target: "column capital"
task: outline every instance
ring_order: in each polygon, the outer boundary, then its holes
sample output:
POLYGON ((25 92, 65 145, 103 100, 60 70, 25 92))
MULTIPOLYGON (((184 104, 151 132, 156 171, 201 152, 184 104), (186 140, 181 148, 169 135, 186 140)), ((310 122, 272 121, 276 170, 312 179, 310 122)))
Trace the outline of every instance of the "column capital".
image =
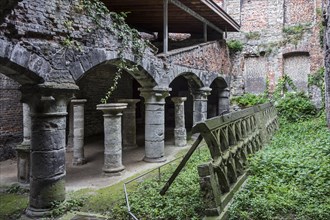
POLYGON ((74 105, 81 104, 85 104, 87 101, 87 99, 71 99, 71 103, 74 105))
POLYGON ((208 97, 211 93, 212 89, 209 87, 203 87, 199 88, 195 90, 192 91, 194 98, 195 99, 207 100, 207 95, 208 97))
POLYGON ((155 87, 153 88, 141 88, 137 89, 140 91, 140 96, 144 97, 145 101, 145 103, 160 102, 164 102, 165 104, 165 98, 169 96, 170 95, 169 92, 173 89, 166 87, 155 87))
POLYGON ((176 104, 180 104, 186 101, 187 99, 187 97, 172 97, 171 100, 176 104))
POLYGON ((128 104, 127 108, 135 108, 136 103, 140 102, 140 99, 119 99, 118 102, 122 103, 126 103, 128 104))
POLYGON ((103 111, 104 115, 105 116, 109 114, 110 115, 114 115, 121 114, 122 111, 127 108, 128 103, 108 103, 106 104, 101 104, 97 105, 97 110, 99 110, 103 111))

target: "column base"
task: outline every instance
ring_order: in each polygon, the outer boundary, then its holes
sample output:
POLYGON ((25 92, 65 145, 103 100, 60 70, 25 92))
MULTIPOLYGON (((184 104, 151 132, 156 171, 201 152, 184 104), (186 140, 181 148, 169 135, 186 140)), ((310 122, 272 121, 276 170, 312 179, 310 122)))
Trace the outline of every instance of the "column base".
POLYGON ((86 164, 86 162, 85 158, 80 158, 78 159, 73 159, 73 165, 75 166, 79 166, 85 164, 86 164))
POLYGON ((114 168, 103 168, 102 171, 103 169, 103 174, 107 176, 119 176, 121 175, 121 171, 125 170, 125 166, 121 165, 121 166, 114 168))
POLYGON ((143 161, 151 163, 161 163, 166 161, 168 159, 166 157, 154 158, 149 158, 145 156, 143 159, 143 161))
POLYGON ((38 209, 30 207, 29 206, 25 212, 26 216, 30 217, 34 219, 34 218, 38 218, 49 217, 51 214, 51 209, 38 209))

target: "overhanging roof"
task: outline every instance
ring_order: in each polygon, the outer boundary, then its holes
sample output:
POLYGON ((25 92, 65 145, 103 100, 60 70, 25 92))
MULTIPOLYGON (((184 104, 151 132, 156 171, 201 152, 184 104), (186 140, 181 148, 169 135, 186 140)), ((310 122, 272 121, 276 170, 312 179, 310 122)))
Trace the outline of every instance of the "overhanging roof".
MULTIPOLYGON (((203 26, 205 22, 202 22, 200 18, 204 19, 219 30, 231 32, 235 32, 239 31, 240 26, 223 10, 211 0, 194 0, 190 1, 186 0, 169 0, 168 9, 168 31, 174 33, 186 33, 199 34, 203 33, 203 26), (191 14, 197 14, 198 19, 191 14), (184 6, 179 8, 178 5, 182 5, 184 6)), ((110 11, 121 12, 130 12, 126 20, 127 23, 140 31, 159 32, 163 32, 163 0, 103 0, 110 11)), ((209 26, 208 30, 211 31, 212 27, 209 26)))

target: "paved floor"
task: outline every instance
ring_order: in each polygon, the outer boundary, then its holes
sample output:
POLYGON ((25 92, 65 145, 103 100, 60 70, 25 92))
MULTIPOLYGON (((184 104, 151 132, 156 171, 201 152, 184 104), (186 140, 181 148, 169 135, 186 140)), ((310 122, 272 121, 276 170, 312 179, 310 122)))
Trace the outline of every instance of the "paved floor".
MULTIPOLYGON (((67 172, 66 179, 66 191, 77 190, 83 188, 100 188, 118 183, 120 181, 138 173, 142 173, 146 170, 160 166, 163 163, 148 163, 143 161, 144 153, 144 147, 140 147, 133 149, 123 151, 123 163, 125 167, 125 171, 119 176, 111 176, 113 177, 104 176, 102 172, 103 160, 103 137, 95 137, 89 140, 85 145, 85 155, 87 163, 81 166, 72 166, 72 153, 66 153, 66 168, 67 172)), ((9 160, 0 162, 0 186, 13 184, 17 182, 17 164, 16 160, 9 160)), ((178 152, 184 149, 186 150, 190 147, 181 148, 173 146, 173 141, 166 141, 165 154, 168 161, 173 160, 178 152)))

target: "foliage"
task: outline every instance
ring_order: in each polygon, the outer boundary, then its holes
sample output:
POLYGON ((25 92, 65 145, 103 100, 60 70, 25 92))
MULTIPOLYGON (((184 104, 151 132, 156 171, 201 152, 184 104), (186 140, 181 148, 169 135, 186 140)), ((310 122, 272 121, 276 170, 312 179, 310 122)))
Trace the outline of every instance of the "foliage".
POLYGON ((243 45, 240 41, 236 40, 229 40, 228 42, 227 40, 227 45, 229 49, 230 52, 232 53, 241 52, 243 49, 243 45))
POLYGON ((250 93, 245 93, 244 95, 232 98, 231 101, 231 102, 236 104, 240 106, 241 107, 247 107, 259 104, 265 103, 269 101, 265 94, 258 95, 250 93))
POLYGON ((291 122, 303 120, 310 118, 316 115, 317 113, 315 106, 314 106, 306 95, 302 92, 296 93, 297 92, 293 92, 291 93, 287 93, 275 103, 275 105, 278 111, 279 116, 291 122))
POLYGON ((84 203, 84 199, 80 198, 81 199, 70 199, 66 200, 63 202, 56 202, 58 201, 53 202, 52 207, 51 213, 51 217, 57 217, 62 215, 67 212, 72 211, 78 211, 82 207, 84 203))
POLYGON ((256 40, 260 39, 261 34, 258 32, 247 32, 246 34, 245 32, 245 37, 249 40, 256 40))
POLYGON ((309 74, 308 77, 308 86, 310 86, 314 85, 321 89, 322 95, 323 99, 324 98, 325 92, 325 79, 324 72, 325 74, 325 69, 324 67, 320 67, 314 74, 309 74))
POLYGON ((1 193, 0 194, 0 219, 18 219, 27 207, 28 205, 28 193, 27 195, 28 190, 23 188, 18 184, 12 184, 7 190, 6 188, 5 194, 1 193))
POLYGON ((289 87, 290 88, 294 91, 297 91, 297 89, 293 82, 293 81, 288 75, 284 74, 283 76, 279 78, 278 82, 274 91, 273 96, 274 99, 277 100, 282 96, 289 91, 289 87))
POLYGON ((132 211, 139 219, 200 219, 203 208, 203 202, 200 191, 199 178, 196 167, 200 164, 209 160, 210 156, 207 148, 205 148, 198 154, 194 154, 187 164, 185 168, 176 179, 166 194, 162 197, 159 193, 165 182, 173 172, 173 169, 169 169, 161 175, 163 181, 159 181, 155 178, 146 180, 140 183, 135 191, 131 193, 129 197, 132 211))
POLYGON ((316 119, 295 123, 288 123, 282 124, 281 129, 274 137, 270 145, 250 158, 250 175, 247 183, 239 193, 234 197, 234 201, 230 209, 230 219, 234 220, 239 219, 258 219, 262 220, 291 219, 303 220, 312 219, 330 219, 330 144, 329 133, 324 123, 325 119, 322 117, 316 119))

